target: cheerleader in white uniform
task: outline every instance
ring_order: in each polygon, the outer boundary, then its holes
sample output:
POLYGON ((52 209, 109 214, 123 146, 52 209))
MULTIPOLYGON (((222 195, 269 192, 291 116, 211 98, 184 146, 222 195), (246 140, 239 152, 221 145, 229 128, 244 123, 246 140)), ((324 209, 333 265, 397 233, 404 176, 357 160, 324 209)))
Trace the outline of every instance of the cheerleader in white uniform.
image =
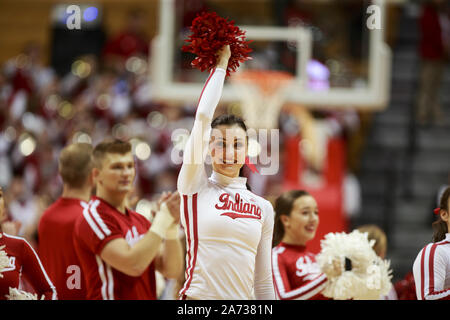
POLYGON ((247 150, 247 136, 245 124, 240 118, 230 115, 221 116, 213 120, 213 116, 221 95, 229 58, 231 54, 229 46, 224 46, 219 52, 218 63, 209 75, 200 97, 192 131, 184 151, 182 167, 178 179, 178 191, 182 196, 181 211, 181 222, 185 231, 187 248, 185 282, 180 292, 180 299, 213 299, 217 300, 246 299, 275 299, 272 277, 271 258, 271 249, 274 215, 273 207, 270 202, 252 193, 246 186, 246 178, 238 176, 244 163, 247 150), (212 161, 212 175, 208 178, 205 171, 204 162, 209 148, 212 161))
POLYGON ((413 264, 413 272, 416 289, 417 300, 450 300, 450 235, 449 231, 450 219, 450 187, 448 187, 441 196, 439 208, 435 209, 435 214, 439 215, 438 220, 432 224, 435 231, 433 237, 433 242, 425 246, 419 253, 413 264))

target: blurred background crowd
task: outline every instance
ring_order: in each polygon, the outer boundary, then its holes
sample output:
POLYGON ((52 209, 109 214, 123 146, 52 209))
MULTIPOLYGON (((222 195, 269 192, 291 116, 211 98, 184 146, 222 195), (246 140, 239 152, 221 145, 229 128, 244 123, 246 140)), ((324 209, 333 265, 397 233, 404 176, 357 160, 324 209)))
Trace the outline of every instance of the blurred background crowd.
MULTIPOLYGON (((60 196, 62 185, 57 168, 58 152, 66 145, 75 141, 95 144, 108 137, 131 139, 137 162, 136 188, 131 201, 137 210, 166 190, 175 190, 180 164, 172 161, 171 155, 178 146, 171 136, 175 129, 192 127, 196 105, 157 101, 152 95, 152 80, 150 76, 151 39, 157 34, 158 1, 100 1, 96 7, 84 6, 82 30, 68 31, 64 21, 64 5, 57 1, 5 0, 0 3, 0 170, 0 184, 5 190, 9 219, 4 229, 26 238, 33 244, 37 243, 37 226, 41 212, 60 196)), ((394 52, 391 101, 385 112, 378 112, 357 108, 327 109, 310 105, 308 116, 315 123, 323 151, 322 164, 308 162, 301 136, 304 117, 285 108, 280 113, 280 168, 278 174, 264 177, 245 172, 254 191, 270 200, 275 198, 303 172, 300 185, 319 190, 319 208, 331 216, 336 209, 345 218, 336 231, 349 230, 362 223, 376 223, 386 231, 389 243, 387 257, 391 259, 397 282, 406 276, 418 249, 431 238, 432 209, 442 186, 450 183, 448 159, 450 134, 447 64, 450 46, 450 25, 448 1, 388 1, 386 41, 394 52), (416 101, 421 99, 424 106, 416 108, 416 101), (411 240, 411 231, 416 233, 416 240, 411 240), (429 96, 440 101, 428 102, 429 96), (422 36, 433 33, 433 38, 422 36)), ((319 80, 325 81, 325 87, 364 87, 367 83, 368 30, 364 26, 368 1, 249 0, 245 1, 177 0, 177 42, 180 48, 194 17, 203 10, 212 10, 243 25, 305 26, 313 32, 313 63, 320 69, 319 80)), ((295 43, 256 43, 249 64, 256 68, 295 72, 295 43)), ((175 58, 174 76, 180 81, 204 81, 205 76, 190 67, 192 56, 179 50, 175 58)), ((240 112, 241 106, 220 104, 219 112, 240 112)))

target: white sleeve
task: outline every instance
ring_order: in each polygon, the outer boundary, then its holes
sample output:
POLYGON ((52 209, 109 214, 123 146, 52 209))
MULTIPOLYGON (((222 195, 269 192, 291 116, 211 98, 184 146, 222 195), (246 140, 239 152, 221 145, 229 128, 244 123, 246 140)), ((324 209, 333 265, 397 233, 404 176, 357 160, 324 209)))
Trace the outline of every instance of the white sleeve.
POLYGON ((446 300, 450 298, 450 288, 445 289, 445 280, 446 276, 447 264, 445 253, 445 247, 443 246, 435 245, 435 248, 431 247, 430 250, 430 254, 429 258, 431 267, 428 271, 429 277, 425 276, 424 286, 425 300, 439 300, 444 299, 446 300))
POLYGON ((417 257, 413 267, 415 284, 416 284, 416 293, 420 301, 421 300, 446 300, 450 299, 450 288, 445 288, 445 282, 448 259, 446 250, 448 250, 448 246, 446 247, 436 244, 432 244, 425 247, 417 257))
POLYGON ((416 296, 418 300, 423 300, 423 298, 421 295, 421 283, 422 285, 421 278, 421 259, 423 252, 425 249, 424 247, 418 254, 413 264, 413 276, 415 284, 416 296))
POLYGON ((275 291, 273 283, 272 268, 272 239, 274 223, 274 211, 272 206, 270 203, 267 209, 268 213, 264 218, 261 239, 257 251, 255 269, 255 275, 254 286, 255 298, 258 300, 275 300, 275 291))
POLYGON ((192 131, 186 145, 183 156, 183 163, 178 177, 177 186, 178 191, 182 194, 195 194, 201 186, 207 181, 206 173, 204 167, 204 162, 208 151, 208 147, 211 131, 211 124, 214 113, 221 96, 226 72, 223 68, 214 68, 211 72, 205 84, 199 99, 198 106, 192 131))

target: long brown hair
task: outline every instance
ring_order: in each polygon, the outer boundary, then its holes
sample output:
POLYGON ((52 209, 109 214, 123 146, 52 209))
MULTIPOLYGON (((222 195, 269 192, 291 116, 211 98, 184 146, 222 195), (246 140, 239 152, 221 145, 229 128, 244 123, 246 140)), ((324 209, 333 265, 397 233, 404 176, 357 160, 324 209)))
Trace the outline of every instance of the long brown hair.
POLYGON ((310 195, 307 191, 303 190, 290 190, 282 194, 275 200, 275 204, 274 208, 275 214, 274 231, 272 245, 274 247, 280 243, 285 233, 284 226, 281 220, 281 216, 284 215, 290 216, 295 200, 303 196, 308 196, 310 195))
POLYGON ((367 232, 369 241, 371 240, 375 240, 375 245, 374 243, 373 248, 375 252, 378 256, 381 256, 385 254, 387 250, 387 237, 385 233, 381 228, 376 225, 372 224, 366 224, 368 225, 363 225, 357 228, 361 233, 363 233, 367 232))
MULTIPOLYGON (((438 221, 433 222, 432 226, 434 231, 433 236, 433 242, 438 242, 444 240, 446 236, 446 233, 448 233, 448 227, 447 222, 443 221, 440 215, 439 213, 438 217, 438 221)), ((447 187, 444 191, 440 199, 440 202, 439 209, 449 211, 449 207, 450 187, 447 187)))

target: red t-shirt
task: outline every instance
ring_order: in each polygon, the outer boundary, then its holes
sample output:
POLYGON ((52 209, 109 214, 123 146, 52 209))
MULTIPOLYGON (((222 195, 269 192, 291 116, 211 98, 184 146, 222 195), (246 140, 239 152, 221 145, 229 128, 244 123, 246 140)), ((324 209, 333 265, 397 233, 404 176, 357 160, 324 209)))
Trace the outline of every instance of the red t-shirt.
POLYGON ((149 230, 151 224, 145 217, 126 208, 126 214, 123 214, 102 199, 94 196, 76 222, 74 237, 74 245, 85 276, 87 292, 87 299, 92 300, 100 299, 107 300, 156 300, 156 292, 155 270, 153 261, 141 276, 135 277, 124 274, 105 263, 100 257, 101 251, 108 242, 114 239, 124 238, 131 247, 149 230))
POLYGON ((40 300, 43 294, 47 300, 57 300, 57 295, 56 290, 46 272, 37 254, 28 242, 22 238, 9 235, 4 233, 0 233, 0 247, 4 245, 6 246, 1 250, 4 250, 9 258, 9 266, 2 271, 2 277, 0 279, 0 300, 4 300, 8 299, 4 296, 9 294, 9 287, 20 289, 21 277, 24 277, 27 282, 33 287, 34 292, 40 300))
POLYGON ((147 40, 145 35, 139 35, 134 33, 130 31, 124 31, 112 39, 107 42, 103 50, 103 56, 106 57, 110 55, 116 55, 126 59, 134 55, 143 55, 148 56, 149 52, 149 40, 147 40))
POLYGON ((420 51, 422 58, 433 60, 438 60, 444 58, 445 52, 444 45, 442 37, 442 29, 440 23, 438 10, 434 6, 430 4, 426 4, 423 9, 422 14, 420 18, 421 39, 420 40, 420 51))
POLYGON ((300 300, 320 300, 329 299, 320 294, 325 287, 327 282, 326 276, 321 272, 320 268, 315 259, 315 255, 307 251, 305 246, 296 245, 292 245, 281 242, 280 244, 272 249, 272 266, 274 283, 278 297, 282 300, 289 300, 293 299, 300 300))
POLYGON ((73 235, 76 219, 82 215, 83 209, 81 202, 86 203, 78 199, 66 198, 58 198, 43 214, 40 220, 38 229, 39 239, 39 244, 38 251, 44 267, 55 286, 60 300, 81 300, 86 298, 86 292, 83 275, 81 268, 73 243, 73 235))

